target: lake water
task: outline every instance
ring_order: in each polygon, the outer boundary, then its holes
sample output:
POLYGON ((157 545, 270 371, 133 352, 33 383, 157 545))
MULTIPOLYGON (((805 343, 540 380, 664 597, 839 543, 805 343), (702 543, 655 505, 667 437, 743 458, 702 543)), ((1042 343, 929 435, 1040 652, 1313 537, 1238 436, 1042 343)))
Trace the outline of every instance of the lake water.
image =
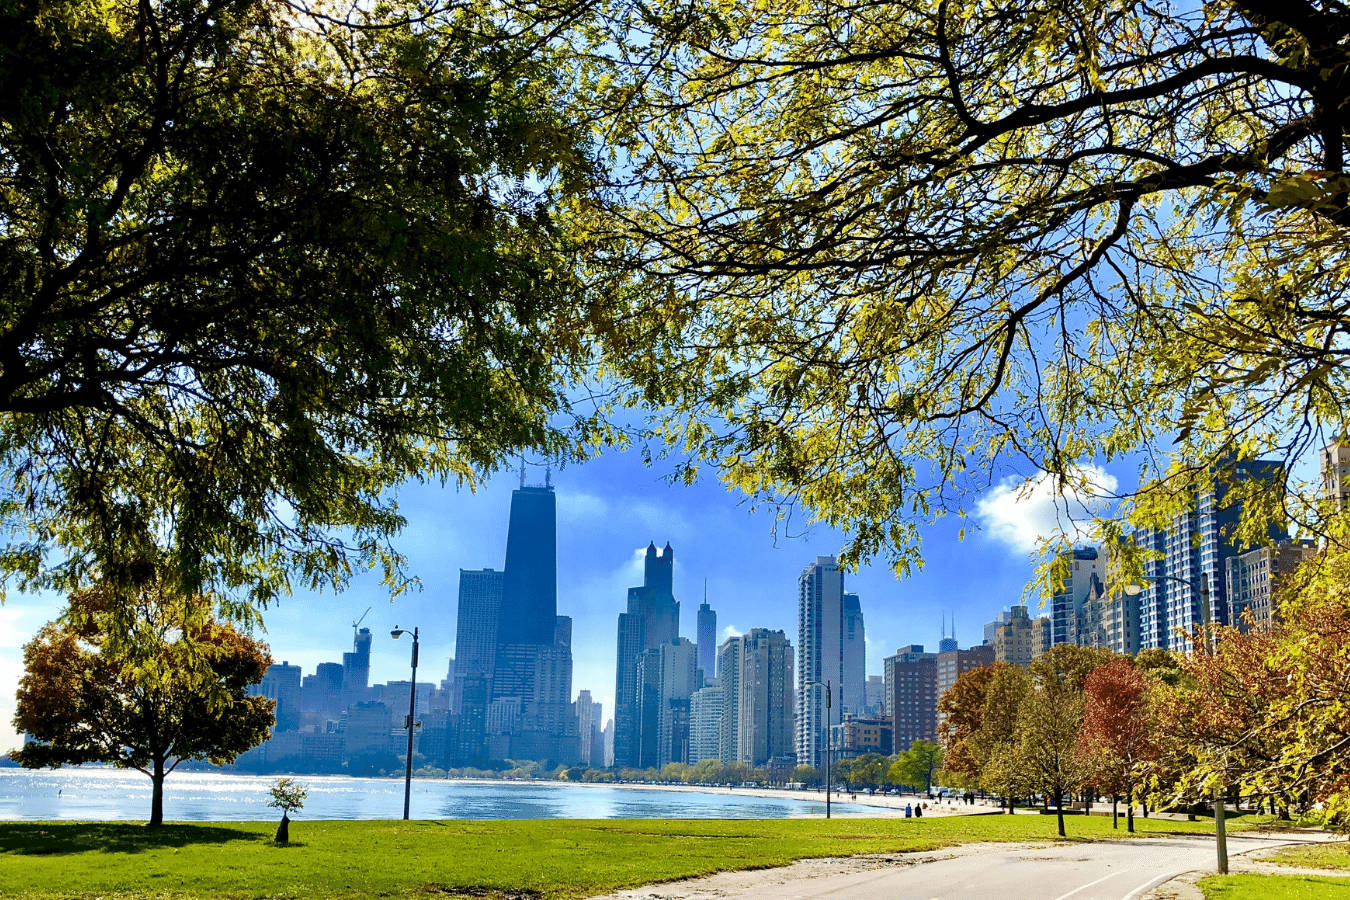
MULTIPOLYGON (((824 815, 824 803, 782 798, 753 797, 739 792, 698 792, 539 782, 509 784, 413 779, 411 818, 419 819, 636 818, 782 818, 824 815)), ((150 779, 134 770, 69 767, 57 770, 0 769, 0 820, 146 820, 150 809, 150 779)), ((164 813, 167 821, 187 821, 276 819, 280 814, 265 805, 267 789, 275 777, 182 771, 171 774, 165 781, 164 813)), ((296 776, 310 791, 300 817, 310 819, 393 819, 402 817, 403 780, 330 776, 296 776)), ((835 815, 875 815, 879 811, 858 804, 834 803, 835 815)))

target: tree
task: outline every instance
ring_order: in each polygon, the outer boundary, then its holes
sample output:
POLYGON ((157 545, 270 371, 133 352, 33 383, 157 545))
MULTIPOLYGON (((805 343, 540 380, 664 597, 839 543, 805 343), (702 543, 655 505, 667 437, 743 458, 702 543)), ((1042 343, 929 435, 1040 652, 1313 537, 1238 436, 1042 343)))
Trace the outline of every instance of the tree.
POLYGON ((276 843, 284 844, 289 842, 289 811, 301 809, 307 796, 307 789, 293 778, 279 778, 269 788, 268 806, 282 810, 283 815, 274 839, 276 843))
POLYGON ((1083 783, 1085 773, 1074 750, 1082 718, 1083 700, 1080 692, 1061 682, 1042 686, 1032 692, 1021 708, 1018 726, 1015 759, 1021 781, 1031 790, 1053 800, 1056 807, 1058 835, 1065 836, 1063 806, 1065 799, 1083 783))
POLYGON ((204 759, 223 765, 265 739, 274 723, 272 699, 248 695, 248 687, 259 682, 272 661, 265 645, 214 619, 212 598, 153 587, 142 589, 129 608, 124 594, 103 585, 72 593, 63 617, 44 626, 24 650, 25 669, 16 697, 15 727, 34 739, 15 754, 22 765, 32 768, 98 762, 135 769, 152 778, 151 827, 163 824, 163 781, 183 760, 204 759))
POLYGON ((890 768, 888 774, 892 782, 916 788, 922 786, 925 793, 931 792, 936 773, 943 767, 943 751, 941 746, 937 743, 917 738, 912 744, 910 748, 899 755, 890 768))
MULTIPOLYGON (((1183 508, 1192 482, 1223 478, 1233 456, 1282 455, 1287 461, 1350 424, 1350 371, 1339 341, 1350 325, 1341 261, 1350 242, 1350 175, 1346 168, 1350 12, 1324 0, 1220 0, 1200 6, 1098 1, 971 4, 926 0, 845 6, 817 1, 769 10, 750 0, 610 1, 611 27, 597 32, 587 97, 625 154, 595 228, 611 262, 650 297, 615 339, 634 395, 664 403, 663 434, 682 451, 716 466, 726 481, 769 503, 798 503, 849 534, 846 560, 886 553, 901 572, 915 564, 920 525, 963 506, 964 492, 988 488, 988 472, 1018 467, 1065 496, 1064 512, 1112 490, 1093 464, 1125 455, 1142 467, 1140 509, 1153 522, 1183 508)), ((1262 532, 1279 492, 1267 491, 1243 501, 1244 533, 1262 532)), ((1316 525, 1313 509, 1293 509, 1316 525)))
POLYGON ((566 457, 602 434, 584 412, 570 414, 565 390, 591 359, 585 336, 606 314, 579 293, 572 250, 557 221, 561 200, 587 188, 592 167, 583 133, 565 115, 550 23, 502 6, 403 2, 354 6, 343 20, 280 0, 188 0, 172 3, 19 0, 0 13, 0 230, 0 458, 7 473, 1 508, 9 534, 0 565, 22 585, 70 590, 93 579, 134 589, 152 574, 192 594, 205 586, 236 588, 260 603, 301 583, 342 586, 354 566, 378 566, 395 590, 409 579, 390 540, 403 521, 387 489, 411 477, 469 483, 526 448, 566 457))
POLYGON ((995 667, 986 689, 979 727, 967 741, 971 758, 978 763, 977 775, 984 788, 999 795, 1006 801, 1008 814, 1014 811, 1014 799, 1026 789, 1026 781, 1018 765, 1018 728, 1025 704, 1032 692, 1031 679, 1025 671, 1013 666, 995 667))
POLYGON ((1150 756, 1153 747, 1152 720, 1148 703, 1148 679, 1126 656, 1113 660, 1093 670, 1084 681, 1084 712, 1082 729, 1079 733, 1076 750, 1092 783, 1112 796, 1113 827, 1117 826, 1117 798, 1123 794, 1127 804, 1127 831, 1134 832, 1133 808, 1138 766, 1150 756))
POLYGON ((816 767, 807 765, 799 765, 793 771, 791 780, 809 787, 821 785, 823 778, 821 773, 816 767))
POLYGON ((997 663, 991 666, 982 666, 962 673, 947 692, 938 700, 938 709, 941 719, 938 730, 944 753, 943 767, 947 770, 964 779, 977 779, 983 761, 978 759, 971 742, 983 725, 983 715, 989 684, 1006 663, 997 663))

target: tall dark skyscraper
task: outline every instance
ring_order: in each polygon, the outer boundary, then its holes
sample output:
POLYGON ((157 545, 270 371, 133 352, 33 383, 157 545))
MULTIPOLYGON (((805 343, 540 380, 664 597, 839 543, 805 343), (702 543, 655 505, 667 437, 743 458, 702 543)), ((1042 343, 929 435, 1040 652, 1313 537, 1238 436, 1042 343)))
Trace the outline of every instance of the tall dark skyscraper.
POLYGON ((372 636, 369 628, 361 628, 354 633, 353 652, 343 654, 342 665, 343 671, 341 704, 344 708, 354 703, 365 701, 368 693, 372 636))
POLYGON ((480 570, 460 569, 455 652, 456 677, 454 707, 459 710, 464 681, 467 676, 481 676, 490 684, 495 665, 497 637, 504 573, 489 568, 480 570))
POLYGON ((499 620, 502 624, 502 641, 523 644, 549 644, 553 642, 557 607, 556 521, 556 499, 552 486, 526 486, 522 485, 512 496, 499 620))
POLYGON ((702 671, 705 679, 712 679, 716 674, 715 668, 717 648, 716 644, 717 626, 717 618, 716 613, 707 602, 705 584, 705 597, 697 611, 697 646, 698 664, 702 671))
MULTIPOLYGON (((615 719, 615 765, 636 766, 640 764, 644 737, 640 711, 642 704, 642 685, 639 679, 639 662, 644 652, 656 649, 678 638, 679 604, 673 597, 673 550, 668 542, 660 554, 652 542, 647 549, 644 561, 644 584, 628 590, 627 611, 619 615, 617 647, 615 719)), ((655 746, 656 735, 647 735, 647 746, 655 746)))

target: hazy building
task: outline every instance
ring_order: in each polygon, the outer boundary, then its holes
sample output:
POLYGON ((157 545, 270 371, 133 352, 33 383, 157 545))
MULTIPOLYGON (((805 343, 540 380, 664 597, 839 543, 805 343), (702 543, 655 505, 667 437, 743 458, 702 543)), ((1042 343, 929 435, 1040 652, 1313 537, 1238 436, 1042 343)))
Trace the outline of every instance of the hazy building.
POLYGON ((844 669, 844 575, 833 556, 821 556, 803 570, 798 581, 798 677, 796 703, 796 756, 800 764, 818 766, 823 764, 829 724, 838 720, 843 686, 846 680, 844 669), (827 707, 827 683, 831 686, 834 707, 827 707))
MULTIPOLYGON (((649 731, 644 736, 641 715, 643 704, 643 686, 639 677, 639 667, 643 654, 678 638, 679 604, 673 597, 673 550, 668 542, 660 554, 652 541, 645 552, 643 585, 628 589, 627 610, 619 615, 616 662, 615 722, 614 752, 615 765, 634 768, 641 764, 644 745, 653 754, 659 738, 650 728, 656 727, 656 718, 647 723, 649 731)), ((647 700, 647 710, 654 710, 653 700, 647 700)))
POLYGON ((869 675, 865 684, 866 715, 873 717, 886 715, 885 700, 885 681, 883 675, 869 675))
POLYGON ((298 730, 300 724, 301 708, 301 668, 284 662, 268 666, 260 682, 249 689, 251 694, 272 698, 276 704, 274 713, 275 719, 274 731, 285 732, 298 730))
POLYGON ((641 767, 660 767, 671 762, 687 763, 689 754, 690 702, 692 695, 699 687, 696 645, 684 638, 678 637, 646 652, 639 659, 639 682, 642 686, 639 714, 643 729, 641 767))
POLYGON ((604 763, 605 767, 611 767, 615 765, 614 754, 614 744, 615 730, 614 719, 607 720, 603 731, 604 757, 604 763))
POLYGON ((336 721, 340 718, 342 707, 343 668, 339 663, 326 662, 318 664, 315 673, 302 679, 301 698, 302 715, 310 722, 320 727, 328 721, 336 721))
POLYGON ((369 628, 354 629, 353 652, 344 653, 342 658, 343 678, 341 704, 343 708, 355 703, 368 699, 370 663, 372 636, 369 628))
POLYGON ((712 679, 716 674, 717 636, 717 618, 716 613, 707 602, 705 585, 705 597, 697 612, 697 634, 698 664, 705 679, 712 679))
POLYGON ((907 750, 916 739, 935 741, 937 736, 937 673, 936 654, 925 652, 922 645, 909 645, 885 660, 888 705, 892 713, 894 747, 896 752, 907 750))
POLYGON ((856 593, 843 593, 843 672, 840 695, 843 712, 857 716, 864 714, 866 707, 866 645, 864 620, 859 597, 856 593))
POLYGON ((575 705, 577 728, 577 733, 580 739, 579 744, 578 764, 590 766, 599 765, 599 760, 594 759, 592 745, 592 732, 597 726, 596 719, 599 714, 600 708, 598 704, 593 701, 590 691, 584 689, 579 691, 575 705))
MULTIPOLYGON (((720 681, 716 678, 712 678, 693 694, 690 700, 690 720, 689 763, 696 763, 705 759, 720 759, 723 706, 723 693, 720 681)), ((702 656, 702 644, 698 649, 702 656)))
POLYGON ((996 643, 996 637, 999 626, 1010 622, 1011 610, 999 612, 994 620, 986 624, 983 631, 984 643, 992 645, 996 643))
POLYGON ((382 757, 390 753, 391 717, 388 707, 383 702, 359 702, 348 707, 344 716, 343 749, 344 757, 348 762, 365 757, 382 757))
POLYGON ((1267 627, 1279 618, 1276 600, 1276 592, 1282 580, 1319 552, 1314 541, 1290 541, 1271 547, 1262 547, 1229 558, 1226 562, 1226 590, 1229 606, 1228 621, 1246 630, 1253 625, 1260 627, 1267 627))
POLYGON ((490 682, 494 668, 504 573, 493 568, 477 570, 459 569, 458 596, 455 649, 456 671, 459 676, 474 675, 485 676, 490 682))
MULTIPOLYGON (((935 681, 936 703, 950 689, 961 675, 971 670, 991 665, 995 662, 995 647, 983 644, 966 650, 956 649, 939 652, 936 658, 935 681)), ((940 724, 941 714, 937 713, 937 723, 940 724)))

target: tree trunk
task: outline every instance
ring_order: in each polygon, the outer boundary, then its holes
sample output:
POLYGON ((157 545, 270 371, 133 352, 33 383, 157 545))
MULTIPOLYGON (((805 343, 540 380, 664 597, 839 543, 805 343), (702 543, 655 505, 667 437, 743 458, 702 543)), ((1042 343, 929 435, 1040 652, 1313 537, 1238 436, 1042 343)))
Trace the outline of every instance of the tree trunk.
POLYGON ((148 827, 157 827, 163 824, 163 784, 165 776, 163 759, 155 759, 152 774, 152 789, 151 812, 148 827))
POLYGON ((1118 794, 1112 794, 1112 815, 1113 829, 1118 829, 1118 794))
POLYGON ((287 844, 289 839, 289 821, 288 813, 283 810, 283 817, 278 828, 274 839, 277 844, 287 844))
POLYGON ((1130 834, 1135 832, 1134 823, 1133 802, 1131 801, 1127 803, 1127 811, 1126 815, 1127 823, 1127 830, 1130 834))
POLYGON ((1060 837, 1066 836, 1063 811, 1063 794, 1057 794, 1055 798, 1056 802, 1057 830, 1060 837))

